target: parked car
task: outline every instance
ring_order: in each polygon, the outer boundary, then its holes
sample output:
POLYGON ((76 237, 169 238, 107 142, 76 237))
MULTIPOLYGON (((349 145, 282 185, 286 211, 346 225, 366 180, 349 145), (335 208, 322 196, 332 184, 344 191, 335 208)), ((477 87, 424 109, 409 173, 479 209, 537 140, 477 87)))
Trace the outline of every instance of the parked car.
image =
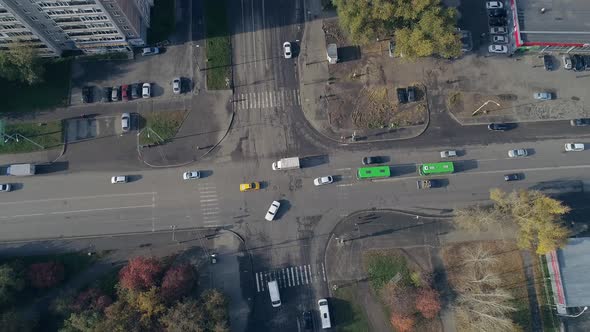
POLYGON ((576 126, 574 127, 581 126, 586 126, 590 125, 590 118, 582 118, 578 119, 574 119, 570 121, 571 126, 576 126))
POLYGON ((411 86, 407 88, 407 98, 408 102, 415 102, 416 100, 416 91, 415 87, 411 86))
POLYGON ((176 94, 180 94, 181 92, 181 80, 180 78, 176 78, 172 81, 173 93, 176 94))
POLYGON ((562 58, 563 64, 564 69, 569 70, 573 69, 572 60, 570 56, 571 55, 565 54, 561 56, 563 57, 562 58))
POLYGON ((508 31, 507 27, 503 26, 491 26, 490 29, 490 34, 506 34, 508 31))
POLYGON ((139 98, 139 94, 140 88, 141 90, 140 84, 132 84, 131 87, 131 97, 132 99, 136 99, 139 98))
POLYGON ((574 71, 583 71, 585 68, 584 59, 582 56, 578 55, 573 55, 572 59, 574 68, 574 71))
POLYGON ((587 71, 590 70, 590 56, 586 55, 584 55, 583 57, 582 55, 582 60, 585 66, 585 70, 587 71))
POLYGON ((313 328, 313 322, 312 315, 311 311, 304 311, 302 315, 303 317, 303 329, 306 330, 312 330, 313 328))
POLYGON ((290 59, 292 56, 291 43, 289 42, 284 42, 283 47, 283 51, 285 59, 290 59))
POLYGON ((326 176, 322 177, 319 177, 315 179, 314 180, 314 184, 315 186, 319 186, 333 183, 333 177, 331 176, 326 176))
POLYGON ((503 3, 500 1, 487 1, 486 4, 486 8, 489 9, 494 9, 503 8, 503 3))
POLYGON ((508 151, 508 155, 510 158, 525 157, 529 154, 528 153, 526 149, 514 149, 508 151))
POLYGON ((113 86, 111 91, 111 100, 114 101, 119 101, 120 99, 120 87, 118 86, 113 86))
POLYGON ((488 49, 490 53, 493 53, 504 54, 508 53, 508 49, 507 46, 503 45, 493 44, 491 46, 490 44, 488 49))
POLYGON ((146 56, 155 55, 160 53, 160 48, 156 47, 148 47, 142 49, 142 56, 146 56))
POLYGON ((82 102, 85 103, 92 103, 93 101, 93 90, 91 86, 86 86, 82 87, 82 102))
POLYGON ((573 151, 577 152, 582 151, 586 148, 585 147, 583 143, 566 143, 565 146, 565 151, 571 152, 573 151))
POLYGON ((119 175, 121 176, 113 176, 111 179, 111 183, 114 184, 127 183, 128 181, 128 177, 123 175, 119 175))
POLYGON ((383 158, 379 156, 367 156, 369 157, 364 157, 362 160, 362 164, 364 165, 379 164, 383 163, 383 158))
POLYGON ((507 26, 507 21, 506 17, 491 17, 493 18, 489 18, 489 26, 492 27, 502 27, 507 26))
POLYGON ((552 93, 548 92, 535 92, 533 95, 534 99, 539 100, 551 100, 552 98, 552 93))
POLYGON ((151 96, 151 83, 144 83, 142 87, 142 98, 150 98, 151 96))
POLYGON ((277 201, 273 201, 267 212, 266 216, 265 214, 265 219, 268 221, 272 221, 275 217, 278 210, 281 204, 277 201))
POLYGON ((201 175, 199 171, 188 171, 183 173, 183 179, 185 180, 198 179, 202 176, 201 175))
POLYGON ((398 101, 401 104, 407 103, 408 101, 407 93, 406 89, 402 88, 397 88, 397 91, 396 89, 398 101))
POLYGON ((129 87, 128 85, 122 85, 121 90, 122 100, 125 101, 129 101, 130 98, 129 87))
POLYGON ((440 157, 443 158, 450 158, 457 157, 457 151, 453 150, 447 150, 445 151, 441 151, 440 153, 440 157))
POLYGON ((258 182, 253 182, 249 183, 244 183, 240 184, 240 192, 252 191, 260 189, 260 183, 258 182))
POLYGON ((492 131, 504 131, 509 129, 509 125, 504 123, 491 123, 488 125, 488 129, 492 131))
POLYGON ((104 87, 102 88, 103 94, 102 101, 105 102, 110 102, 111 100, 112 88, 110 87, 104 87))
POLYGON ((504 181, 516 181, 520 179, 520 175, 517 173, 511 173, 513 174, 508 174, 504 175, 504 181))
POLYGON ((124 133, 129 131, 130 129, 131 123, 130 114, 128 113, 123 113, 121 116, 121 124, 122 130, 124 133))
POLYGON ((543 55, 543 59, 544 65, 545 70, 550 71, 554 69, 553 65, 553 61, 551 56, 546 54, 547 55, 543 55))
POLYGON ((508 43, 508 39, 506 36, 502 35, 493 35, 492 38, 492 42, 495 44, 506 44, 508 43))
POLYGON ((491 17, 506 17, 506 11, 503 9, 497 8, 499 9, 489 9, 488 12, 488 16, 491 17))
POLYGON ((11 185, 12 184, 0 184, 0 192, 10 192, 12 188, 11 185))

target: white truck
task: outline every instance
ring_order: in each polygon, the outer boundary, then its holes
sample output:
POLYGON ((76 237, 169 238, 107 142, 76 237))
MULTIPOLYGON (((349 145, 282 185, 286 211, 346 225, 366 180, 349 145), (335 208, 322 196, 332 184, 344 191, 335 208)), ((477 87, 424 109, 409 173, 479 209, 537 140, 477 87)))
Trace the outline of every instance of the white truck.
POLYGON ((14 165, 10 165, 7 169, 7 175, 18 176, 27 176, 34 175, 35 173, 35 165, 33 164, 12 164, 14 165))
POLYGON ((299 157, 292 157, 290 158, 283 158, 277 161, 272 163, 272 169, 275 170, 282 170, 295 169, 300 168, 300 161, 299 157))
POLYGON ((337 45, 338 44, 328 44, 327 47, 327 59, 330 65, 331 64, 335 64, 338 62, 337 45))

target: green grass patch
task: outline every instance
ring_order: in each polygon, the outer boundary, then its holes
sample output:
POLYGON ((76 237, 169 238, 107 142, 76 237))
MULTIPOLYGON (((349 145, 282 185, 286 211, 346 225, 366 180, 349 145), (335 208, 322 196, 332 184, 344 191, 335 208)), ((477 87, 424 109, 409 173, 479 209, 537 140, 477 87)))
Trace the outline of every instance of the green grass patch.
MULTIPOLYGON (((540 307, 540 312, 542 317, 543 329, 545 331, 559 331, 559 318, 555 315, 555 311, 552 306, 553 300, 553 291, 551 285, 551 280, 547 278, 543 278, 544 283, 540 285, 541 290, 537 293, 539 297, 540 307)), ((547 265, 546 257, 543 254, 539 259, 539 264, 543 274, 538 274, 548 278, 549 272, 547 265)))
POLYGON ((370 331, 367 318, 363 310, 362 305, 355 301, 359 298, 356 295, 357 286, 355 285, 348 286, 339 288, 335 291, 331 300, 333 321, 334 319, 334 325, 337 331, 346 332, 368 332, 370 331))
POLYGON ((371 252, 366 254, 365 261, 365 268, 368 274, 370 283, 373 289, 377 292, 383 288, 384 285, 390 281, 396 281, 404 283, 411 283, 410 271, 404 258, 392 253, 382 252, 371 252))
POLYGON ((207 88, 212 90, 229 89, 228 83, 231 78, 231 43, 229 33, 227 18, 227 0, 205 0, 206 40, 206 54, 207 88))
POLYGON ((45 65, 45 71, 42 83, 32 85, 6 80, 0 77, 0 100, 2 100, 2 105, 0 112, 23 112, 56 107, 63 107, 67 106, 69 98, 70 60, 65 59, 47 61, 45 65))
POLYGON ((140 135, 139 142, 142 145, 153 145, 166 143, 172 139, 176 134, 185 117, 186 111, 164 111, 160 112, 151 112, 146 114, 142 114, 140 122, 140 127, 142 130, 140 135))
POLYGON ((176 21, 175 20, 175 0, 155 0, 154 5, 150 13, 150 27, 148 28, 147 39, 148 44, 154 44, 168 39, 170 35, 174 33, 176 21))
POLYGON ((6 143, 2 144, 0 142, 0 154, 4 154, 23 153, 55 148, 59 147, 63 144, 62 121, 54 121, 56 122, 40 123, 7 124, 5 128, 5 134, 10 135, 15 138, 18 138, 18 142, 5 136, 3 140, 9 139, 6 143))

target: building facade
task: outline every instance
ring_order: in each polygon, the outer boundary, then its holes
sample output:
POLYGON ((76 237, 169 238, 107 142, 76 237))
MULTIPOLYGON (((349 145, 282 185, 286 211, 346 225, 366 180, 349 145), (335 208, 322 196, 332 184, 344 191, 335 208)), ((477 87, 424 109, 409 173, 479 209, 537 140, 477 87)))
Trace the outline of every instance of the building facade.
POLYGON ((96 54, 114 52, 129 51, 132 47, 145 45, 147 38, 147 30, 150 24, 150 10, 153 5, 153 0, 0 0, 0 50, 5 49, 12 44, 27 44, 37 48, 42 56, 53 57, 58 56, 67 51, 80 51, 86 54, 96 54))

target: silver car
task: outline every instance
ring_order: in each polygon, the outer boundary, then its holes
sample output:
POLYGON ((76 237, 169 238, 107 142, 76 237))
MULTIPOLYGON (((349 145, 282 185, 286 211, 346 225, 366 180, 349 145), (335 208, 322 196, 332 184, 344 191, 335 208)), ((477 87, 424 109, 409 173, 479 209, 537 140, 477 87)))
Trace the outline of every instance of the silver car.
POLYGON ((277 201, 273 201, 270 206, 266 215, 265 218, 268 221, 272 221, 275 217, 278 210, 281 204, 277 201))
POLYGON ((199 171, 188 171, 183 173, 183 179, 185 180, 198 179, 202 176, 201 175, 199 171))
POLYGON ((529 154, 528 153, 526 149, 514 149, 508 151, 508 155, 510 158, 525 157, 529 154))
POLYGON ((552 94, 549 92, 537 92, 532 96, 537 100, 551 100, 552 98, 552 94))
POLYGON ((124 132, 128 132, 130 128, 130 114, 128 113, 123 113, 121 116, 121 123, 122 131, 124 132))
POLYGON ((11 190, 11 184, 0 184, 0 192, 10 192, 11 190))
POLYGON ((333 183, 333 177, 331 176, 326 176, 324 177, 319 177, 315 179, 314 180, 314 184, 315 186, 319 186, 327 184, 333 183))

